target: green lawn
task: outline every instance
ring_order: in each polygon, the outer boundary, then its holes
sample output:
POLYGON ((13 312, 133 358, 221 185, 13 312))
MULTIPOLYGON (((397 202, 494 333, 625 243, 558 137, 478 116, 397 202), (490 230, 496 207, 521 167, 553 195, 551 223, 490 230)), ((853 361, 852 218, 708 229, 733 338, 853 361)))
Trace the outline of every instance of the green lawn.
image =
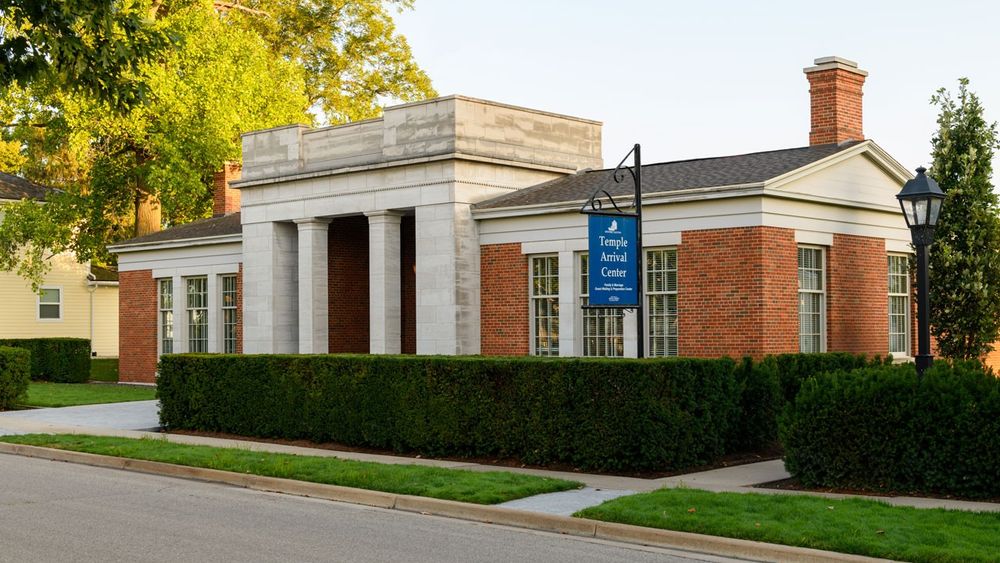
POLYGON ((920 509, 890 506, 880 502, 858 499, 833 500, 814 496, 718 493, 686 489, 664 489, 654 492, 622 497, 579 512, 574 516, 613 522, 805 547, 891 559, 919 562, 947 562, 1000 561, 1000 513, 976 513, 938 509, 920 509))
POLYGON ((118 382, 118 367, 119 363, 117 358, 96 358, 91 360, 90 381, 114 382, 118 382))
POLYGON ((32 381, 29 385, 27 396, 23 406, 46 407, 57 407, 145 400, 151 400, 155 398, 155 387, 102 384, 73 384, 40 382, 32 381))
POLYGON ((0 437, 1 441, 137 459, 337 485, 394 493, 420 496, 482 504, 494 504, 538 494, 581 488, 582 484, 570 481, 497 471, 481 472, 410 465, 396 465, 354 461, 334 458, 258 452, 240 449, 176 444, 160 439, 134 439, 77 435, 55 435, 33 434, 0 437))

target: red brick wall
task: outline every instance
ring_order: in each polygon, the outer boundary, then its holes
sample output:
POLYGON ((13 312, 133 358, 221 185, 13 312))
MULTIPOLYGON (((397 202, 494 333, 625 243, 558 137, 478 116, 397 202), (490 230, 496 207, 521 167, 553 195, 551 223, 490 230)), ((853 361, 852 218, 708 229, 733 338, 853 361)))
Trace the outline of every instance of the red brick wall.
POLYGON ((415 239, 415 217, 403 216, 401 220, 401 291, 402 295, 401 312, 401 324, 402 334, 401 351, 405 354, 416 354, 416 314, 415 239))
POLYGON ((481 245, 481 354, 486 355, 525 355, 529 354, 528 257, 522 254, 520 243, 481 245))
POLYGON ((221 216, 240 211, 240 190, 229 188, 229 182, 240 179, 241 175, 241 165, 238 163, 226 163, 221 170, 214 173, 213 178, 213 216, 221 216))
POLYGON ((369 332, 369 238, 367 217, 360 216, 334 219, 330 225, 328 242, 329 254, 328 262, 329 304, 329 353, 368 353, 370 349, 369 332))
POLYGON ((811 116, 810 145, 844 142, 850 140, 863 140, 862 89, 865 79, 862 75, 842 69, 830 69, 806 73, 810 84, 811 116))
POLYGON ((726 355, 737 358, 748 355, 758 358, 770 353, 795 352, 798 348, 797 250, 793 230, 769 227, 750 227, 682 232, 682 243, 678 250, 678 351, 680 356, 697 357, 716 357, 726 355))
POLYGON ((119 277, 119 381, 126 382, 155 383, 155 375, 157 363, 157 287, 150 270, 120 272, 119 277))
POLYGON ((834 234, 832 247, 827 250, 827 350, 833 352, 846 352, 884 355, 888 353, 888 270, 884 239, 849 235, 834 234))

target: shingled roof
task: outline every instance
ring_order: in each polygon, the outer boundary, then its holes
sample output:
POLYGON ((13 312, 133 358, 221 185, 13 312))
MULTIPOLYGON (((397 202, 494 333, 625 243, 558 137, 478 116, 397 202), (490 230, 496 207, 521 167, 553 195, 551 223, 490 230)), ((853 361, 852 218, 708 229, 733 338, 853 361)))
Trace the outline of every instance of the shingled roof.
POLYGON ((39 185, 14 175, 0 172, 0 200, 20 200, 24 198, 43 200, 48 193, 57 190, 39 185))
MULTIPOLYGON (((858 141, 839 144, 828 144, 738 155, 650 164, 642 167, 642 192, 645 196, 683 190, 759 183, 803 167, 856 145, 858 141)), ((611 169, 582 172, 559 178, 475 204, 474 209, 481 210, 543 205, 586 201, 598 187, 603 187, 612 195, 631 195, 634 189, 630 179, 622 183, 614 183, 611 169)))
POLYGON ((192 222, 114 244, 111 248, 123 246, 204 238, 231 235, 238 235, 242 233, 241 217, 239 212, 231 214, 192 222))

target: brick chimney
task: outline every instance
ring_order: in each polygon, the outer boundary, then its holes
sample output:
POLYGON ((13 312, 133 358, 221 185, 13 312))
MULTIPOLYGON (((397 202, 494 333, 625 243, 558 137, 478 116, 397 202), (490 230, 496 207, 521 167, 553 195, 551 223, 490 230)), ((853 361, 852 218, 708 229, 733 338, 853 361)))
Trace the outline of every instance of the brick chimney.
POLYGON ((862 88, 868 73, 858 68, 857 62, 834 56, 815 59, 814 66, 805 68, 804 71, 810 84, 811 114, 810 146, 856 140, 864 140, 862 125, 862 88))
POLYGON ((241 179, 241 164, 235 163, 227 162, 220 171, 216 171, 213 176, 213 217, 217 217, 241 211, 240 210, 240 191, 229 187, 230 182, 241 179))

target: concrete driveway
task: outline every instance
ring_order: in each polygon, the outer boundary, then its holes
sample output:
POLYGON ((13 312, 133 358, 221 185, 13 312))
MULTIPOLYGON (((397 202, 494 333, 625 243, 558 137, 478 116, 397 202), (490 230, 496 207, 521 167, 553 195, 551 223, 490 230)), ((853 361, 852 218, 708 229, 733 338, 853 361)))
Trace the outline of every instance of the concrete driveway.
POLYGON ((5 412, 0 413, 0 434, 24 433, 28 425, 35 426, 42 424, 57 427, 73 427, 121 430, 155 430, 159 429, 158 408, 158 400, 128 402, 68 407, 35 409, 5 412))

